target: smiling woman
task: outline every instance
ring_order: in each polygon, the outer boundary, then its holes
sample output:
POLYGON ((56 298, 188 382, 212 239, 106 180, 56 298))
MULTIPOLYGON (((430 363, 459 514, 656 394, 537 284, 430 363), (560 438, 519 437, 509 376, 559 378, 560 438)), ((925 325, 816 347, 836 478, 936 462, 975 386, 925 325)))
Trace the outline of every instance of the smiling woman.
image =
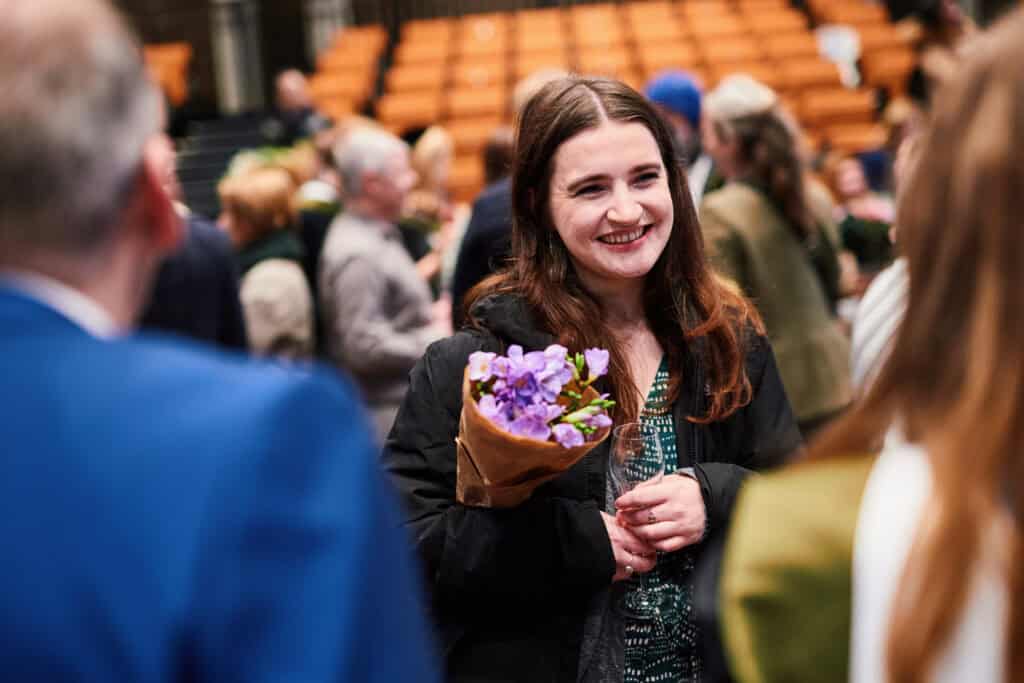
POLYGON ((750 471, 778 464, 799 444, 799 436, 759 320, 746 300, 720 285, 708 267, 697 220, 669 132, 644 98, 621 82, 567 77, 548 84, 526 104, 518 121, 513 179, 513 264, 468 294, 471 327, 431 347, 411 375, 410 389, 385 448, 384 462, 406 499, 409 525, 427 567, 451 680, 603 681, 706 681, 693 611, 692 569, 706 538, 726 528, 736 490, 750 471), (608 475, 609 446, 604 443, 516 508, 497 511, 466 506, 456 501, 456 437, 462 398, 461 379, 468 356, 476 350, 503 353, 512 343, 534 351, 556 342, 574 351, 595 347, 609 349, 609 372, 599 389, 615 398, 615 423, 641 422, 657 432, 665 455, 665 475, 658 483, 641 486, 615 500, 608 475), (620 594, 636 590, 638 573, 656 601, 658 621, 628 620, 617 609, 620 594))
POLYGON ((551 181, 551 210, 554 228, 572 256, 573 264, 584 286, 592 292, 614 287, 631 287, 642 293, 644 279, 664 250, 671 232, 674 213, 665 169, 655 138, 643 124, 607 121, 598 127, 581 133, 563 144, 556 153, 551 181))

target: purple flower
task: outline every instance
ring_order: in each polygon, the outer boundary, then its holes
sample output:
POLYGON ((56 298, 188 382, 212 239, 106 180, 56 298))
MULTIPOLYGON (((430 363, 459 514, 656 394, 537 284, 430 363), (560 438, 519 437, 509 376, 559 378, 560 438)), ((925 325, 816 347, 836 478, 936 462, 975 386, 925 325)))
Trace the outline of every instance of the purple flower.
POLYGON ((468 363, 469 369, 469 379, 475 381, 481 381, 485 382, 493 376, 492 363, 496 357, 495 353, 477 351, 470 355, 468 363))
POLYGON ((570 448, 584 444, 584 436, 576 427, 570 424, 561 423, 553 426, 552 431, 557 442, 565 448, 570 448))
POLYGON ((592 348, 584 351, 584 355, 588 369, 589 375, 588 381, 592 381, 605 374, 608 370, 609 358, 609 353, 606 349, 592 348))
POLYGON ((510 423, 508 431, 515 435, 543 441, 547 440, 551 433, 551 430, 547 423, 548 415, 547 407, 542 405, 533 405, 524 408, 514 420, 510 423))
POLYGON ((507 406, 497 399, 492 395, 484 395, 478 400, 477 404, 481 414, 502 429, 508 430, 509 422, 507 414, 507 406))
POLYGON ((611 418, 603 411, 584 420, 584 423, 588 426, 597 430, 611 426, 612 422, 611 418))

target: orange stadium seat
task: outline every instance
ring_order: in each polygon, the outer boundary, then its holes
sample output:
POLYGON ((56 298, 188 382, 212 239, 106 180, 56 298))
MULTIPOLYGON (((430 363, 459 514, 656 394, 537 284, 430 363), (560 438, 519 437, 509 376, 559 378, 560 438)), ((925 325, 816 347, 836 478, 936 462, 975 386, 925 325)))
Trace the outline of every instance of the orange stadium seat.
POLYGON ((729 63, 743 62, 747 63, 764 59, 764 54, 758 43, 748 38, 730 38, 698 42, 698 48, 710 68, 729 63))
POLYGON ((526 77, 535 72, 544 69, 560 69, 568 71, 572 66, 566 53, 560 51, 548 53, 532 53, 522 54, 515 58, 512 75, 516 81, 526 77))
POLYGON ((684 30, 677 17, 671 16, 666 18, 658 17, 639 17, 633 16, 624 25, 632 36, 634 43, 638 45, 676 42, 688 39, 688 35, 684 30))
POLYGON ((337 121, 355 113, 356 107, 354 102, 349 98, 342 96, 330 96, 317 101, 317 110, 332 120, 337 121))
POLYGON ((445 128, 452 138, 455 149, 456 156, 466 156, 480 153, 495 129, 502 125, 502 119, 497 117, 482 117, 480 118, 449 120, 444 123, 445 128))
POLYGON ((841 124, 854 124, 871 123, 875 118, 877 107, 874 91, 868 90, 855 90, 840 88, 838 89, 816 89, 803 92, 800 112, 802 121, 811 126, 819 128, 841 124))
POLYGON ((701 15, 697 15, 684 22, 689 31, 698 42, 705 41, 716 41, 720 39, 746 39, 751 30, 746 21, 737 16, 728 15, 706 17, 701 15))
POLYGON ((455 49, 457 55, 485 58, 494 58, 506 54, 508 50, 508 42, 504 35, 487 40, 483 40, 476 38, 464 38, 456 42, 455 49))
POLYGON ((487 88, 505 85, 507 78, 507 64, 505 58, 492 61, 468 60, 457 62, 452 69, 452 79, 455 87, 466 87, 487 88))
POLYGON ((638 44, 638 60, 642 68, 647 72, 653 72, 667 68, 682 69, 692 69, 700 66, 700 59, 696 50, 689 43, 677 43, 673 44, 638 44))
POLYGON ((485 88, 457 88, 447 93, 445 108, 447 118, 451 119, 470 118, 486 116, 503 117, 506 110, 506 89, 503 85, 485 88))
POLYGON ((784 10, 791 9, 791 3, 787 0, 737 0, 736 5, 741 13, 749 15, 756 15, 762 13, 778 10, 784 10))
POLYGON ((917 56, 908 48, 892 48, 894 49, 877 50, 863 55, 861 62, 863 74, 866 82, 874 86, 887 88, 891 94, 903 93, 910 75, 917 63, 917 56))
POLYGON ((627 75, 635 75, 635 66, 631 54, 624 49, 616 50, 598 50, 582 51, 577 54, 577 69, 582 73, 620 78, 627 75))
POLYGON ((909 47, 912 42, 901 28, 891 24, 878 24, 874 25, 862 26, 857 27, 862 55, 876 50, 892 48, 909 47))
POLYGON ((684 17, 702 16, 702 17, 725 16, 733 16, 734 13, 731 5, 724 0, 686 0, 676 5, 684 17))
POLYGON ((450 51, 448 42, 427 40, 420 42, 400 42, 396 47, 393 55, 395 64, 418 65, 429 63, 443 63, 448 59, 450 51))
POLYGON ((345 97, 353 101, 363 101, 369 96, 372 85, 368 73, 361 71, 333 71, 329 72, 319 72, 309 77, 309 93, 317 101, 331 97, 345 97))
POLYGON ((777 63, 785 88, 796 91, 816 87, 842 87, 839 70, 834 64, 826 60, 818 58, 809 58, 805 59, 793 59, 782 61, 777 63))
POLYGON ((515 50, 520 53, 564 51, 567 47, 567 38, 564 28, 554 32, 524 31, 517 32, 514 44, 515 50))
POLYGON ((422 93, 388 93, 383 95, 378 99, 376 109, 377 117, 381 124, 393 130, 399 130, 415 126, 429 126, 440 120, 441 108, 441 92, 424 92, 422 93))
POLYGON ((774 60, 783 60, 796 57, 814 57, 819 55, 819 49, 816 37, 806 29, 804 32, 762 37, 761 43, 767 56, 774 60))
POLYGON ((446 79, 446 73, 443 63, 435 62, 420 66, 412 65, 402 65, 391 67, 385 77, 385 87, 388 92, 407 92, 421 90, 439 90, 444 86, 446 79))
POLYGON ((463 157, 456 158, 453 163, 449 179, 449 190, 452 196, 456 201, 469 202, 474 199, 483 187, 484 181, 483 164, 479 155, 470 155, 463 157))
POLYGON ((193 54, 192 45, 183 42, 152 44, 144 46, 143 52, 147 68, 153 81, 158 84, 170 103, 174 106, 181 106, 188 97, 188 80, 189 70, 193 54))
POLYGON ((778 10, 780 11, 765 12, 747 15, 747 22, 753 32, 758 35, 769 36, 790 33, 797 33, 808 30, 806 17, 800 12, 793 10, 778 10))
POLYGON ((446 41, 453 39, 456 29, 456 24, 451 18, 428 20, 413 20, 405 22, 402 27, 401 36, 403 41, 437 40, 446 41))
POLYGON ((889 19, 886 9, 882 4, 863 2, 836 1, 828 4, 827 9, 823 6, 824 17, 831 23, 848 24, 856 26, 888 23, 889 19))

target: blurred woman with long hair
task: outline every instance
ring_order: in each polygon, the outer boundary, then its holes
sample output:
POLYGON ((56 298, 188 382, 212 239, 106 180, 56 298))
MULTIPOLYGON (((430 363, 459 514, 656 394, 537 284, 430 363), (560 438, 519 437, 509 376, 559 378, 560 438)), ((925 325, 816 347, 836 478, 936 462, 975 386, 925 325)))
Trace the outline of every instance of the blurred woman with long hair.
POLYGON ((900 195, 897 218, 910 280, 906 312, 889 355, 865 397, 812 445, 809 463, 751 484, 740 499, 723 564, 723 637, 741 682, 847 680, 857 683, 919 683, 932 682, 1013 683, 1024 680, 1024 562, 1021 513, 1024 508, 1024 243, 1020 222, 1024 211, 1024 43, 1024 12, 1018 11, 978 41, 956 75, 938 91, 932 120, 921 136, 916 159, 900 195))
POLYGON ((851 397, 848 366, 849 346, 832 313, 839 295, 838 231, 832 218, 833 204, 824 188, 808 183, 796 126, 785 114, 774 91, 749 77, 740 75, 727 78, 704 98, 702 122, 704 146, 727 181, 722 188, 705 196, 699 212, 712 261, 721 274, 734 281, 757 306, 777 358, 784 385, 805 437, 846 407, 851 397))

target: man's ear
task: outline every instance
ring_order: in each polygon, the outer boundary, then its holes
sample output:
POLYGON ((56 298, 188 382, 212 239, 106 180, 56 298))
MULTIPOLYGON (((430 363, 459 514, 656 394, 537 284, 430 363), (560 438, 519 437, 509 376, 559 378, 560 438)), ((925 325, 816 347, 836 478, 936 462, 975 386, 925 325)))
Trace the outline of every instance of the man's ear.
POLYGON ((176 210, 173 203, 164 186, 164 172, 159 155, 159 149, 152 143, 146 145, 143 157, 140 178, 141 208, 140 219, 143 228, 158 248, 164 253, 168 253, 176 249, 184 235, 183 223, 176 210))

